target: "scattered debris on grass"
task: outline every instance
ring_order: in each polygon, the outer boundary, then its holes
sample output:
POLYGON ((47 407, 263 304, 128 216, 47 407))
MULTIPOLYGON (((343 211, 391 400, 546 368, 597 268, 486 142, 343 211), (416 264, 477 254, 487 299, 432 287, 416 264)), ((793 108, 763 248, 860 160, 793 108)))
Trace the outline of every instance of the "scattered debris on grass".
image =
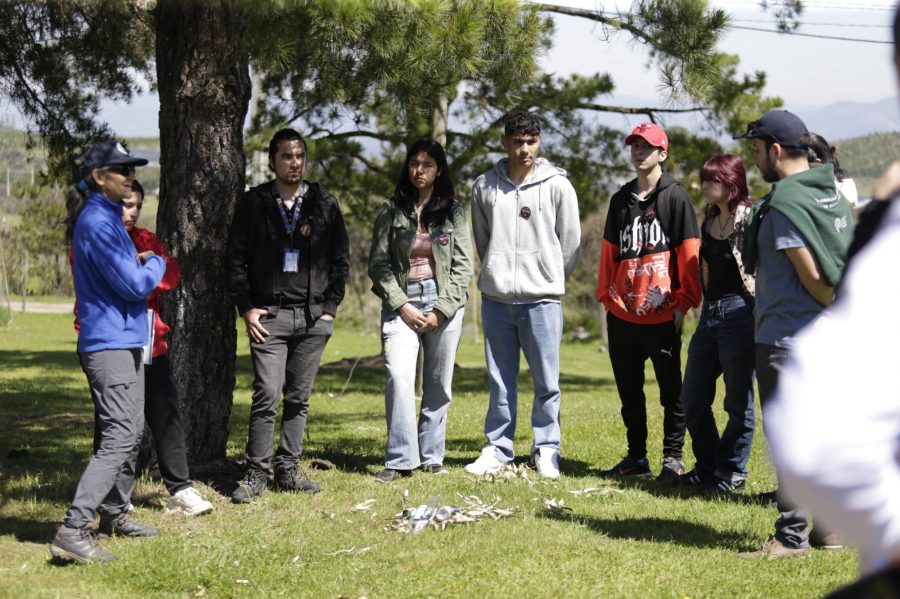
POLYGON ((355 505, 351 510, 353 512, 359 512, 368 511, 376 503, 376 499, 369 499, 355 505))
POLYGON ((552 513, 557 515, 561 515, 566 513, 572 511, 572 508, 565 506, 565 500, 552 498, 548 497, 543 500, 544 507, 552 513))
POLYGON ((385 531, 397 531, 406 534, 414 534, 422 531, 429 527, 439 530, 443 530, 449 525, 475 523, 490 517, 494 521, 513 515, 515 509, 497 507, 498 498, 491 504, 487 504, 475 495, 465 496, 459 495, 463 507, 452 505, 440 505, 440 498, 434 497, 427 503, 414 508, 408 508, 397 514, 385 528, 385 531))
POLYGON ((328 556, 333 556, 341 554, 350 553, 365 553, 371 550, 374 546, 369 546, 358 548, 358 549, 354 546, 347 549, 343 549, 332 552, 322 554, 328 556))
POLYGON ((623 490, 611 487, 605 487, 601 488, 593 487, 589 487, 584 489, 570 491, 571 494, 578 496, 589 496, 595 494, 603 496, 613 493, 623 493, 623 490))

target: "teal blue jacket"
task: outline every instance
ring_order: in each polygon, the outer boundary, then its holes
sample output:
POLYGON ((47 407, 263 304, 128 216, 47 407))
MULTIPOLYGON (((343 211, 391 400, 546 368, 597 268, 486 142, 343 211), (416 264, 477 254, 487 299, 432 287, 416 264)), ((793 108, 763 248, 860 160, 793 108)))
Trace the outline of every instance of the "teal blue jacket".
MULTIPOLYGON (((381 300, 386 311, 393 312, 409 301, 406 293, 410 264, 410 256, 418 222, 415 212, 406 212, 391 198, 381 206, 376 215, 369 258, 368 273, 373 283, 372 290, 381 300)), ((434 308, 450 319, 466 303, 468 287, 473 273, 472 244, 467 211, 461 202, 455 200, 444 223, 432 226, 429 231, 432 241, 432 249, 435 262, 438 298, 434 308)))

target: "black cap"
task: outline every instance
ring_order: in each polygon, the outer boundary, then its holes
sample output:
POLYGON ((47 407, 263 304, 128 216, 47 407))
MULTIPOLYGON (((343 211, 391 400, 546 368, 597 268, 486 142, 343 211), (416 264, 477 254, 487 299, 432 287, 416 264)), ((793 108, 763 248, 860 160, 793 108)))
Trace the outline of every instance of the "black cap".
POLYGON ((148 160, 134 157, 118 142, 114 140, 95 143, 86 153, 83 158, 81 168, 82 176, 85 176, 93 170, 111 166, 143 166, 148 164, 148 160))
POLYGON ((794 114, 786 110, 771 110, 761 118, 748 124, 747 134, 733 136, 733 139, 767 139, 785 147, 801 147, 800 138, 809 132, 801 119, 794 114))

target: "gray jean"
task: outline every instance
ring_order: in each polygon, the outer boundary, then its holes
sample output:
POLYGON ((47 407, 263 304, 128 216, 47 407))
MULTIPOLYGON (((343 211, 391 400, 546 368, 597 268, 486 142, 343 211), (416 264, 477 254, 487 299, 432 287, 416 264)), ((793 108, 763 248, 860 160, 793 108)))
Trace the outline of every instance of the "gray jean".
MULTIPOLYGON (((446 420, 452 396, 451 390, 455 358, 463 328, 464 310, 461 308, 434 331, 423 334, 412 330, 397 313, 382 314, 382 340, 387 376, 385 391, 385 402, 388 434, 385 463, 387 468, 398 470, 410 470, 422 465, 443 464, 446 432, 446 420), (420 344, 423 352, 423 393, 417 426, 415 389, 416 367, 420 344)), ((407 291, 409 303, 424 313, 431 311, 438 297, 437 287, 434 278, 409 283, 407 291)))
POLYGON ((64 524, 70 528, 83 529, 93 526, 96 513, 113 517, 122 512, 130 500, 135 478, 135 469, 140 440, 144 427, 144 375, 140 349, 127 350, 110 350, 80 354, 83 369, 87 376, 95 406, 96 422, 99 434, 99 443, 78 484, 74 498, 64 517, 64 524))
POLYGON ((289 471, 297 465, 303 448, 303 440, 308 412, 309 399, 325 346, 333 331, 333 322, 320 319, 308 323, 302 307, 267 307, 268 314, 260 318, 260 323, 270 333, 262 343, 251 342, 250 347, 254 372, 253 393, 249 424, 249 436, 246 450, 247 466, 272 473, 273 440, 275 424, 280 396, 285 393, 279 446, 274 458, 274 469, 278 472, 289 471))

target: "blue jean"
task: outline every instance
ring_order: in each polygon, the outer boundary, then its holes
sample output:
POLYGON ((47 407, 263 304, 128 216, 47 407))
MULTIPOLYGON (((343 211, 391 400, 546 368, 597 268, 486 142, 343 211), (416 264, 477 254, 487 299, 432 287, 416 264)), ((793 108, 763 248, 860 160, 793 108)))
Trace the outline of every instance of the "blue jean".
MULTIPOLYGON (((388 434, 385 463, 386 469, 407 470, 423 465, 439 465, 443 463, 446 433, 446 421, 452 396, 451 388, 456 353, 462 332, 465 310, 461 308, 433 332, 419 333, 410 328, 396 312, 382 314, 382 339, 387 377, 385 392, 385 403, 388 434), (415 389, 416 367, 420 345, 423 353, 423 392, 417 427, 415 389)), ((434 279, 408 283, 407 296, 410 304, 425 314, 430 313, 438 297, 437 285, 434 279)))
POLYGON ((532 425, 534 440, 531 452, 532 456, 541 447, 558 449, 560 445, 560 398, 559 378, 560 348, 563 321, 561 305, 557 302, 541 302, 522 304, 505 304, 483 296, 482 319, 490 392, 489 405, 485 423, 485 433, 488 445, 495 446, 498 460, 506 462, 514 460, 513 443, 516 425, 517 403, 517 381, 520 365, 520 349, 524 354, 532 375, 534 394, 532 410, 532 425))
POLYGON ((748 477, 747 464, 750 457, 755 425, 753 381, 755 366, 754 321, 752 301, 740 296, 730 296, 717 301, 703 303, 699 324, 690 342, 682 392, 682 402, 686 416, 687 427, 693 442, 693 452, 696 459, 695 470, 706 480, 721 479, 735 484, 748 477), (728 421, 720 438, 712 409, 716 393, 716 382, 721 374, 725 385, 724 409, 728 415, 728 421))

